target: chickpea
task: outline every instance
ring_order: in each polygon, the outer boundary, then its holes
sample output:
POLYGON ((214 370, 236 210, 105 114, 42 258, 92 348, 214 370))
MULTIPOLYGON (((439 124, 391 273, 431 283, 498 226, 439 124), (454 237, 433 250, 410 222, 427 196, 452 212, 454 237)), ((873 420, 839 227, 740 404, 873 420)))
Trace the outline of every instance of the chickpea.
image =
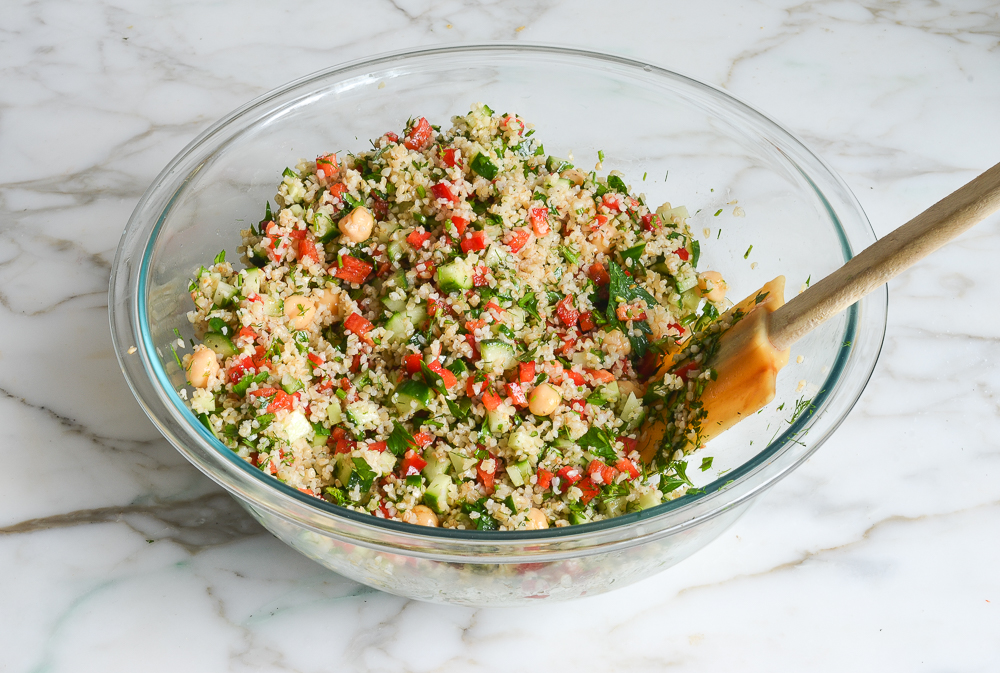
POLYGON ((425 505, 417 505, 409 511, 403 514, 402 518, 405 522, 422 526, 435 527, 439 527, 439 521, 435 512, 425 505))
POLYGON ((316 300, 317 308, 322 307, 326 308, 328 313, 332 316, 337 316, 339 312, 340 296, 340 290, 333 288, 326 288, 323 292, 316 300))
POLYGON ((371 236, 374 225, 374 217, 370 210, 360 205, 353 210, 339 222, 340 231, 349 239, 356 244, 366 240, 371 236))
POLYGON ((291 328, 298 330, 305 329, 310 326, 316 311, 315 304, 313 300, 301 295, 292 295, 284 300, 284 312, 291 328))
POLYGON ((527 514, 525 522, 525 530, 536 530, 547 529, 549 526, 546 515, 540 510, 536 508, 531 508, 527 514))
POLYGON ((529 410, 534 414, 538 416, 549 416, 554 412, 561 402, 561 396, 557 389, 548 383, 542 383, 533 390, 529 399, 529 410))
POLYGON ((210 380, 218 374, 220 368, 214 351, 204 345, 196 346, 193 354, 190 358, 186 371, 186 378, 191 385, 197 388, 207 388, 210 380))
POLYGON ((623 355, 628 356, 631 352, 631 344, 626 335, 619 330, 613 330, 604 335, 603 344, 605 352, 609 354, 623 355))
POLYGON ((698 283, 703 295, 709 301, 715 303, 721 302, 725 298, 728 287, 720 272, 709 270, 698 275, 698 283))
POLYGON ((586 177, 584 173, 578 169, 573 168, 562 171, 560 175, 561 178, 569 180, 578 186, 583 184, 586 177))

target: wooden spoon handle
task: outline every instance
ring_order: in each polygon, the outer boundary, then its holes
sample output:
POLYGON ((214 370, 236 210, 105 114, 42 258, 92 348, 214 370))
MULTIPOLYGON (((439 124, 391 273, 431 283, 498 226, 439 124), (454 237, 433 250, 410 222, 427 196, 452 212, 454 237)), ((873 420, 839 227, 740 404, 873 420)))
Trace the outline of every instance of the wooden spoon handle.
POLYGON ((784 350, 829 318, 845 309, 1000 208, 1000 165, 999 163, 858 254, 838 270, 810 287, 773 313, 768 333, 771 342, 776 349, 784 350))

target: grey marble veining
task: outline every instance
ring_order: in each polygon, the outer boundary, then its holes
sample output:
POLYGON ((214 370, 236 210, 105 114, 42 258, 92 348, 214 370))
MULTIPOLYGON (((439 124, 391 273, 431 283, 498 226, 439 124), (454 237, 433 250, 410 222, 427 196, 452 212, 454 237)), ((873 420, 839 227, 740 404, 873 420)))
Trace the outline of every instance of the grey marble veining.
POLYGON ((271 671, 716 670, 771 671, 996 670, 1000 664, 1000 319, 995 311, 1000 218, 991 218, 890 283, 889 331, 873 380, 845 424, 813 458, 768 493, 723 537, 674 569, 632 587, 574 603, 503 611, 418 604, 376 592, 327 572, 266 534, 237 505, 178 455, 146 419, 123 381, 110 346, 106 294, 111 262, 121 231, 139 197, 169 159, 217 117, 281 83, 338 62, 408 47, 494 40, 541 42, 607 51, 656 63, 722 87, 785 124, 845 177, 881 236, 1000 159, 1000 6, 995 2, 723 2, 446 2, 154 3, 46 0, 8 3, 0 34, 0 465, 0 671, 271 671))

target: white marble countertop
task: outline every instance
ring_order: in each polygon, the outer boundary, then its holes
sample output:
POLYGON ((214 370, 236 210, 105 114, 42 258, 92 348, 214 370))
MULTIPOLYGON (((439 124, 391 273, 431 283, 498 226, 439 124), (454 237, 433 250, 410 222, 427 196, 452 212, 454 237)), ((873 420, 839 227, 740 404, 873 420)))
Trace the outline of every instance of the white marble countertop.
POLYGON ((868 390, 841 429, 808 463, 768 493, 721 539, 669 571, 623 590, 578 602, 507 611, 418 604, 361 587, 313 564, 266 533, 162 439, 134 402, 112 353, 107 318, 108 274, 121 231, 136 201, 169 158, 216 118, 291 78, 353 58, 413 46, 494 40, 544 42, 609 51, 663 65, 727 89, 787 125, 838 170, 860 199, 880 236, 1000 159, 1000 6, 994 3, 841 2, 572 2, 565 0, 491 2, 249 3, 126 3, 46 0, 5 5, 0 55, 0 561, 0 671, 499 671, 504 670, 997 671, 1000 667, 1000 319, 993 315, 1000 250, 1000 220, 995 216, 891 283, 886 343, 868 390))

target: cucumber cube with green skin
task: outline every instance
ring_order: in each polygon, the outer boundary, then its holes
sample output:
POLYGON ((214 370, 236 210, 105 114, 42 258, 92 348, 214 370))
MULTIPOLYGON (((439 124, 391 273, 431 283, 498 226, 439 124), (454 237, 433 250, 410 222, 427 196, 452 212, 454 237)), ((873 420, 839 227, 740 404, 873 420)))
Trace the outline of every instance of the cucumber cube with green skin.
POLYGON ((514 346, 502 340, 494 339, 481 341, 480 346, 481 358, 487 369, 498 373, 506 370, 514 366, 517 362, 514 346))
POLYGON ((392 400, 401 414, 407 414, 414 410, 418 411, 427 409, 427 405, 431 402, 432 390, 424 383, 415 379, 405 381, 398 386, 392 398, 392 400))
POLYGON ((637 510, 642 510, 650 508, 660 504, 662 502, 663 496, 659 490, 655 489, 651 489, 641 494, 637 500, 635 505, 637 510))
POLYGON ((423 469, 422 473, 429 481, 433 481, 437 476, 446 474, 451 465, 447 458, 440 458, 433 450, 429 449, 424 452, 423 457, 427 464, 423 469))
POLYGON ((627 504, 627 499, 624 495, 619 497, 609 498, 600 502, 599 507, 604 514, 610 518, 618 516, 625 513, 627 504))
POLYGON ((347 488, 350 480, 351 473, 353 472, 354 466, 351 458, 349 454, 341 454, 337 459, 335 478, 340 482, 343 487, 347 488))
POLYGON ((304 386, 303 382, 290 376, 288 373, 282 375, 281 386, 287 394, 291 394, 303 388, 304 386))
POLYGON ((478 153, 470 163, 470 167, 476 174, 489 180, 493 180, 498 175, 499 169, 497 165, 487 156, 482 153, 478 153))
POLYGON ((417 328, 423 324, 427 317, 426 307, 424 303, 419 303, 411 307, 406 310, 406 315, 412 325, 417 328))
MULTIPOLYGON (((393 241, 388 244, 386 251, 391 262, 396 263, 401 259, 404 253, 403 247, 398 241, 393 241)), ((405 273, 404 275, 404 283, 398 287, 406 287, 405 280, 405 273)))
POLYGON ((342 422, 343 418, 342 413, 342 409, 339 400, 333 399, 326 409, 327 414, 327 418, 331 425, 336 425, 342 422))
POLYGON ((568 519, 571 524, 576 525, 589 522, 591 520, 591 516, 585 511, 579 512, 571 510, 569 514, 568 519))
POLYGON ((405 312, 400 311, 392 315, 385 325, 386 330, 392 333, 390 339, 397 342, 407 340, 413 333, 415 328, 408 318, 405 312))
POLYGON ((449 492, 452 485, 452 478, 446 475, 442 474, 436 477, 431 481, 426 490, 423 497, 423 502, 434 511, 439 514, 444 514, 448 507, 447 502, 449 492))
POLYGON ((490 430, 494 435, 501 435, 509 431, 511 426, 510 414, 500 408, 487 412, 487 416, 490 430))
POLYGON ((382 298, 382 305, 388 310, 394 313, 402 313, 406 307, 408 300, 405 295, 401 298, 393 298, 397 291, 391 291, 382 298))
POLYGON ((555 156, 549 155, 546 160, 546 168, 551 173, 558 173, 573 167, 573 164, 566 160, 555 156))
POLYGON ((223 281, 219 281, 213 298, 213 303, 218 306, 225 306, 229 304, 237 291, 235 287, 223 281))
POLYGON ((685 290, 680 296, 680 301, 679 303, 681 308, 688 311, 695 311, 701 302, 702 296, 700 289, 696 287, 685 290))
POLYGON ((203 340, 204 345, 223 357, 230 357, 237 354, 238 351, 230 338, 224 335, 215 332, 206 334, 203 340))
POLYGON ((522 460, 515 463, 507 465, 506 470, 508 475, 515 487, 520 487, 529 481, 531 474, 531 468, 528 460, 522 460))
POLYGON ((339 230, 330 217, 324 213, 316 213, 313 217, 313 224, 309 226, 318 241, 325 243, 333 239, 339 230))
POLYGON ((642 420, 645 415, 641 400, 636 397, 634 393, 630 393, 622 405, 622 410, 619 416, 626 424, 626 428, 629 430, 636 428, 642 420))
POLYGON ((436 272, 438 285, 443 292, 450 293, 472 289, 473 285, 473 272, 470 266, 461 258, 456 258, 455 260, 438 268, 436 272))
POLYGON ((242 293, 245 297, 251 294, 260 294, 260 285, 263 278, 263 273, 258 267, 244 270, 245 277, 244 277, 242 289, 242 293))
POLYGON ((475 457, 464 456, 459 453, 453 451, 448 454, 454 468, 457 473, 462 473, 474 467, 478 461, 475 457))

